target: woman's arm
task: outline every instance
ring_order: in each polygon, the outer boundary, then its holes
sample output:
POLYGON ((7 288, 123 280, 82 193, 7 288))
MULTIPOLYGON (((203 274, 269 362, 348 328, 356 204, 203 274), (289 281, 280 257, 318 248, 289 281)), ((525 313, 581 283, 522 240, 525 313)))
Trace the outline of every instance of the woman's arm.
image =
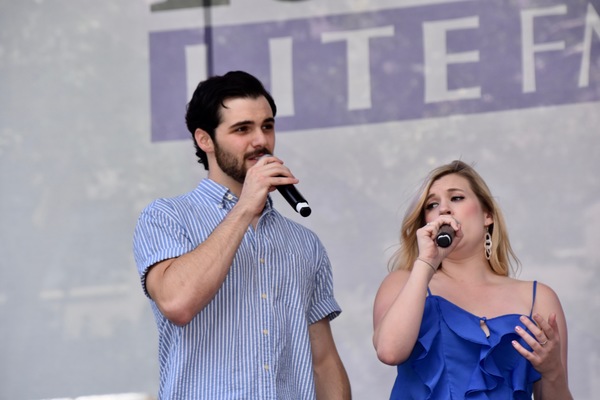
POLYGON ((543 377, 534 384, 534 399, 539 400, 565 400, 572 399, 568 384, 567 359, 568 348, 567 339, 567 325, 563 310, 557 295, 552 289, 545 285, 539 283, 538 292, 533 317, 535 324, 525 317, 521 318, 522 323, 528 328, 532 335, 517 327, 517 332, 531 348, 532 352, 527 350, 515 341, 513 344, 516 350, 524 357, 530 361, 533 366, 543 377))
POLYGON ((435 271, 424 261, 417 260, 414 264, 412 271, 400 270, 390 273, 383 282, 378 291, 374 305, 373 318, 374 330, 373 343, 379 359, 384 363, 391 365, 396 365, 408 359, 417 340, 423 315, 428 284, 435 271))
POLYGON ((378 357, 382 362, 391 365, 397 365, 408 359, 416 343, 422 320, 427 294, 427 288, 438 267, 446 256, 451 253, 460 242, 463 235, 459 224, 450 214, 439 217, 434 221, 417 230, 417 239, 419 251, 419 256, 414 262, 411 270, 398 270, 389 274, 383 282, 376 296, 373 313, 374 334, 373 341, 378 357), (435 236, 442 224, 450 224, 456 233, 455 239, 450 247, 443 249, 435 245, 435 236))

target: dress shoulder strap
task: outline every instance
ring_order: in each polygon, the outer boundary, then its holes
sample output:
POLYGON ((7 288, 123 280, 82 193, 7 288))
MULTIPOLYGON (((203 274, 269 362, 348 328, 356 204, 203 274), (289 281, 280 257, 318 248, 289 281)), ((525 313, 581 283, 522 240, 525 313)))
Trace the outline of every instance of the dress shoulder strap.
POLYGON ((537 281, 533 281, 533 290, 532 303, 530 312, 529 317, 532 318, 533 310, 535 303, 537 288, 537 281))
POLYGON ((433 295, 432 294, 430 289, 428 285, 427 290, 428 297, 429 296, 433 295))

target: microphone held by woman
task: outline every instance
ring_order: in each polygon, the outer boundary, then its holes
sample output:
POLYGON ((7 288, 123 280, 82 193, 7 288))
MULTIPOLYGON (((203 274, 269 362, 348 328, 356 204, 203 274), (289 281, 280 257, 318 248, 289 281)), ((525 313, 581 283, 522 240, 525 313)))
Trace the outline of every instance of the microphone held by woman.
POLYGON ((443 224, 440 228, 436 237, 436 243, 439 247, 446 248, 451 245, 455 235, 454 229, 448 224, 443 224))

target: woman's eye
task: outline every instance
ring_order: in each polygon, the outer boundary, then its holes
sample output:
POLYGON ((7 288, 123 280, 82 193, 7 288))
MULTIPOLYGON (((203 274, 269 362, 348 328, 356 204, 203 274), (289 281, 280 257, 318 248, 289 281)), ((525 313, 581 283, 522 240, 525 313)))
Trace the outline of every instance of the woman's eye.
POLYGON ((459 201, 464 199, 464 196, 454 196, 450 199, 453 201, 459 201))
POLYGON ((430 210, 438 206, 438 203, 433 202, 435 203, 430 203, 426 205, 425 209, 428 210, 430 210))

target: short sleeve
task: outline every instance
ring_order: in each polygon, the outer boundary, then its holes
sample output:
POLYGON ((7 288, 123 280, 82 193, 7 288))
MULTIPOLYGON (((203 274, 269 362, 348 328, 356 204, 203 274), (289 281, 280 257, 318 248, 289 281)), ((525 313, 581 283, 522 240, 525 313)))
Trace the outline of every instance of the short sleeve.
POLYGON ((341 309, 334 297, 332 267, 326 251, 317 238, 317 243, 319 259, 319 267, 316 272, 314 293, 309 311, 308 319, 310 324, 314 323, 326 317, 331 321, 341 313, 341 309))
POLYGON ((178 257, 192 250, 193 248, 186 231, 178 220, 177 215, 171 207, 163 200, 158 199, 143 210, 137 222, 134 234, 133 245, 134 256, 144 292, 146 296, 150 297, 147 291, 145 282, 147 273, 150 267, 159 262, 171 258, 178 257))

